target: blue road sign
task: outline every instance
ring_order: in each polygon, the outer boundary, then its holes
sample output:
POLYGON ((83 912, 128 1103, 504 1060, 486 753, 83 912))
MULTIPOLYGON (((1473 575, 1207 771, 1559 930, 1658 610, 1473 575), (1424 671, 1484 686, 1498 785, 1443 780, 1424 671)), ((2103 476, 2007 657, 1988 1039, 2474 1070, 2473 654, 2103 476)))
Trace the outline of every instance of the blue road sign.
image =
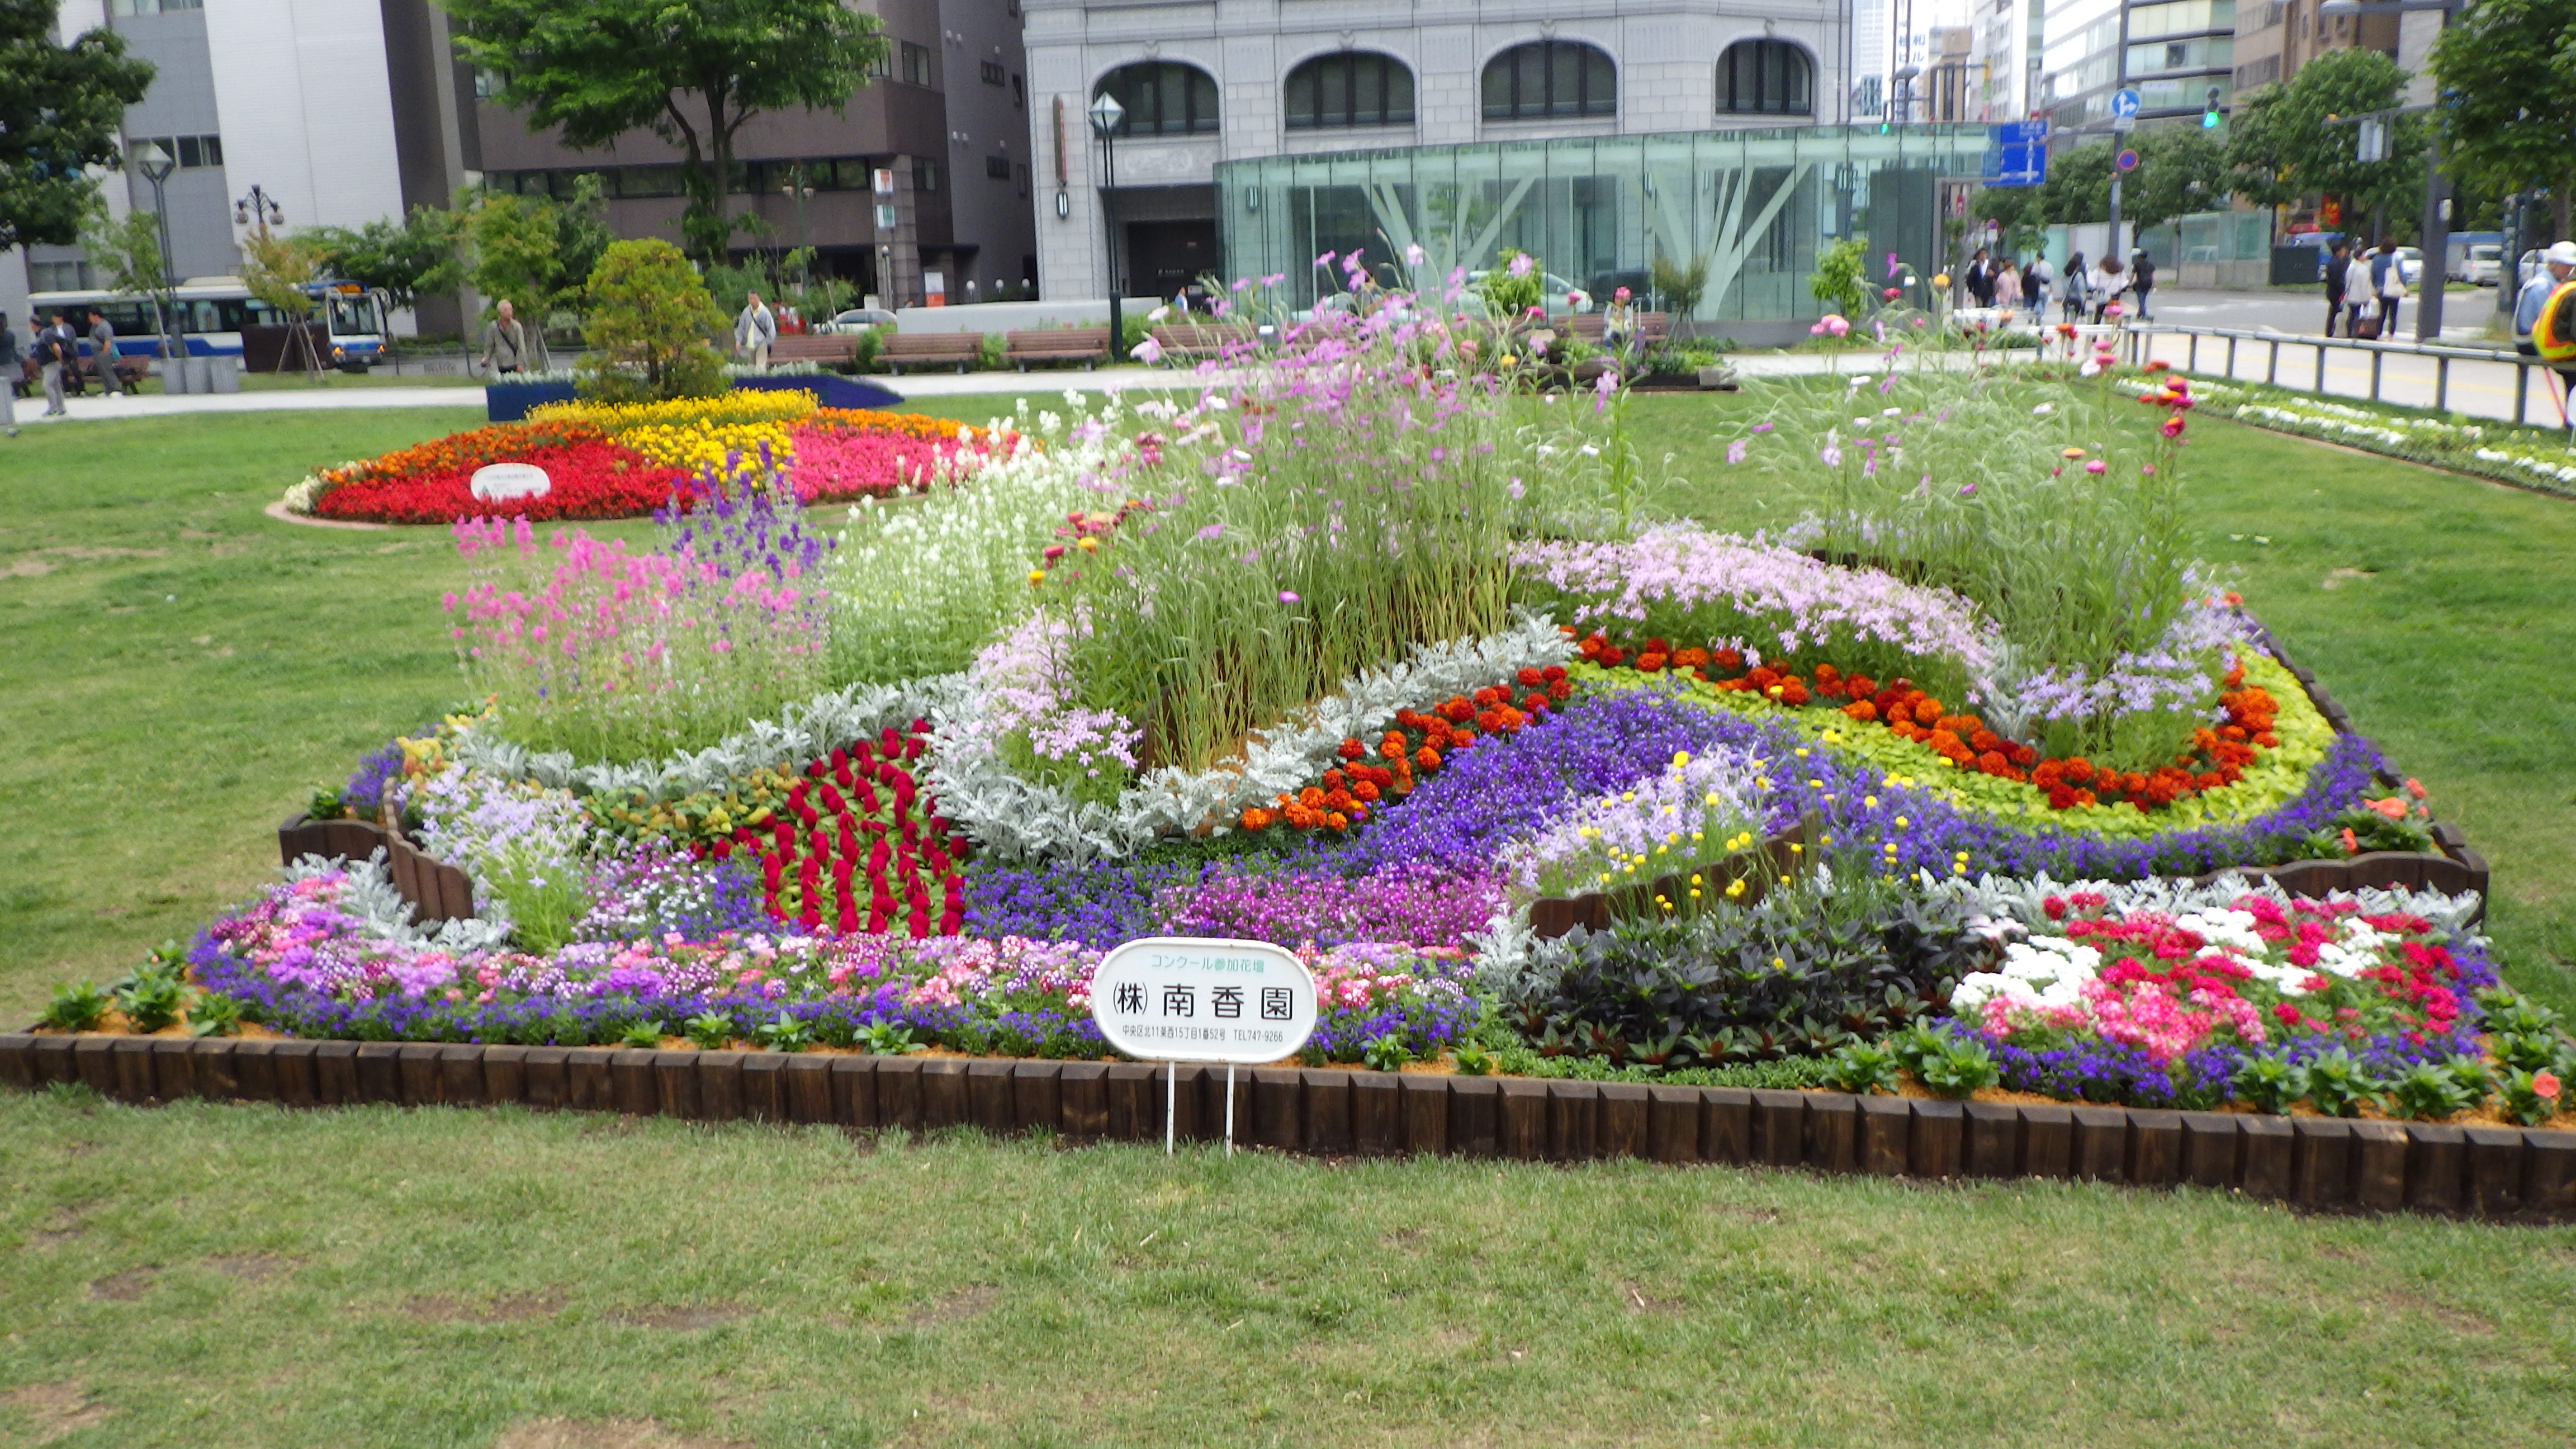
POLYGON ((2140 162, 2139 154, 2134 149, 2123 149, 2115 156, 2115 165, 2120 172, 2128 172, 2136 169, 2140 162))
POLYGON ((2135 89, 2124 88, 2114 93, 2111 102, 2111 114, 2117 118, 2134 118, 2139 114, 2142 102, 2139 94, 2135 89))
POLYGON ((1990 126, 1990 145, 1984 157, 1983 176, 1988 185, 2000 187, 2034 187, 2043 184, 2046 178, 2048 124, 2044 119, 1990 126))

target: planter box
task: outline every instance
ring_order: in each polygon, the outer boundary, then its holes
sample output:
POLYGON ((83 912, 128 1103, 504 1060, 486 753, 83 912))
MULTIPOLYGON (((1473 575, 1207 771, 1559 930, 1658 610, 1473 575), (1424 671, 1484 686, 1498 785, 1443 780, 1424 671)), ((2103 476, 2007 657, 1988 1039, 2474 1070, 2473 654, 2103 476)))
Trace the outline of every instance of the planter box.
MULTIPOLYGON (((879 383, 830 373, 816 374, 784 374, 732 379, 731 386, 738 390, 780 391, 793 390, 816 393, 820 407, 856 409, 889 409, 902 405, 902 396, 879 383)), ((534 406, 575 400, 575 385, 568 382, 494 382, 486 385, 487 420, 496 423, 522 420, 534 406)))
POLYGON ((374 823, 355 819, 316 821, 300 815, 283 822, 278 831, 281 864, 290 864, 307 855, 365 860, 380 850, 385 854, 389 874, 404 898, 414 906, 417 920, 424 926, 475 915, 472 883, 463 871, 420 852, 401 834, 374 823))
MULTIPOLYGON (((2042 1104, 1976 1103, 1835 1093, 1387 1074, 1341 1068, 1241 1069, 1234 1132, 1238 1144, 1325 1154, 1426 1152, 1555 1162, 1628 1158, 1904 1177, 2077 1177, 2149 1188, 2185 1183, 2307 1205, 2458 1213, 2521 1220, 2576 1219, 2576 1132, 2042 1104)), ((1157 1143, 1163 1138, 1166 1066, 1128 1063, 383 1043, 0 1033, 0 1085, 38 1091, 53 1080, 85 1080, 104 1094, 139 1103, 194 1098, 311 1107, 374 1102, 468 1108, 505 1105, 712 1120, 782 1120, 862 1131, 963 1126, 1157 1143)), ((1212 1141, 1224 1132, 1222 1074, 1184 1065, 1177 1136, 1212 1141)))

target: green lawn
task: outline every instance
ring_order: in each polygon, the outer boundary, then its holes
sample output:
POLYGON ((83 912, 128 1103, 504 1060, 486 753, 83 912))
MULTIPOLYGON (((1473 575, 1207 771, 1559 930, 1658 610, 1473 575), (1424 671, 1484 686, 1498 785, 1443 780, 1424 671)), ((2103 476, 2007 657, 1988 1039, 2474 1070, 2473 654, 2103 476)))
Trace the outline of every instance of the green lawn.
MULTIPOLYGON (((1349 1165, 952 1139, 869 1152, 830 1132, 421 1110, 128 1109, 61 1097, 0 1099, 0 1443, 163 1444, 484 1446, 524 1421, 637 1419, 757 1445, 1814 1442, 2155 1444, 2553 1442, 2570 1415, 2576 1230, 2298 1216, 2232 1199, 2069 1186, 1932 1187, 1727 1171, 1420 1162, 1349 1165)), ((454 577, 444 533, 290 527, 259 510, 302 471, 464 426, 471 412, 397 411, 57 424, 0 446, 0 738, 0 1020, 26 1020, 56 979, 114 974, 256 885, 274 864, 273 828, 307 789, 459 692, 435 600, 454 577)), ((2554 670, 2576 655, 2576 505, 2218 423, 2198 423, 2192 457, 2199 524, 2256 609, 2495 860, 2507 973, 2528 991, 2576 1007, 2576 720, 2552 706, 2554 670)), ((1636 413, 1649 456, 1690 447, 1747 399, 1641 398, 1636 413)), ((1747 527, 1775 521, 1721 471, 1704 478, 1707 512, 1747 527)), ((933 409, 980 420, 1008 400, 967 398, 933 409)))

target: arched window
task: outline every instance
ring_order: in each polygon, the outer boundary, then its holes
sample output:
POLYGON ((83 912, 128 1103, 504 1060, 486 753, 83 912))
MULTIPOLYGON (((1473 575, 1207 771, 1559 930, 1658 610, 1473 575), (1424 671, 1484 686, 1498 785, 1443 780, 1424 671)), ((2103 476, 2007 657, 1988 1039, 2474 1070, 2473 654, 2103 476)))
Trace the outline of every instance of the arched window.
POLYGON ((1219 129, 1218 91, 1213 76, 1193 66, 1172 62, 1142 62, 1121 67, 1109 73, 1095 90, 1113 95, 1126 110, 1118 132, 1121 137, 1213 133, 1219 129))
POLYGON ((1286 127, 1293 130, 1411 124, 1414 120, 1414 79, 1407 65, 1392 56, 1371 52, 1341 52, 1311 58, 1289 71, 1284 88, 1286 127))
POLYGON ((1502 121, 1614 115, 1616 111, 1616 69, 1607 51, 1579 42, 1549 40, 1512 47, 1488 62, 1482 75, 1482 113, 1486 121, 1502 121))
POLYGON ((1735 42, 1723 53, 1718 64, 1717 108, 1721 113, 1813 115, 1813 64, 1803 49, 1789 42, 1764 39, 1735 42))

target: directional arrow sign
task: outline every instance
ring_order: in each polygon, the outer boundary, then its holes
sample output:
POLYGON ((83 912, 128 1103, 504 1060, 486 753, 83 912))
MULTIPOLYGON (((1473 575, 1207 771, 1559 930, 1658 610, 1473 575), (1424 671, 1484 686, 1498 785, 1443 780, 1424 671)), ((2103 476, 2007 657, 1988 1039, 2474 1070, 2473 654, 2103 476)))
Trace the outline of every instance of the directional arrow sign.
POLYGON ((2141 97, 2135 89, 2124 88, 2116 91, 2111 101, 2111 115, 2120 118, 2135 118, 2141 110, 2141 97))

